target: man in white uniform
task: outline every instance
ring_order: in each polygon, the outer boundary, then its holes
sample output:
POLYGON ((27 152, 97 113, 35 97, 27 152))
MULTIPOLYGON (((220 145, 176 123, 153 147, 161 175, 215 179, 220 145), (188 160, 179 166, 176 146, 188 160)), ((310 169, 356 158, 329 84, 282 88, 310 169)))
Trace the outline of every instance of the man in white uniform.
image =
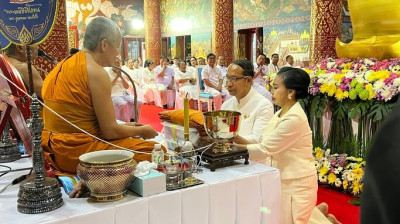
POLYGON ((241 137, 254 143, 259 143, 264 132, 269 122, 274 113, 272 103, 260 94, 252 87, 254 72, 254 68, 251 62, 247 60, 235 60, 229 65, 226 78, 227 82, 226 88, 233 97, 226 101, 221 108, 223 110, 231 110, 241 112, 240 127, 237 137, 241 137))
POLYGON ((223 87, 223 79, 221 71, 215 66, 215 62, 216 56, 212 53, 211 53, 207 55, 208 66, 207 64, 203 69, 201 73, 202 79, 204 82, 205 89, 204 92, 210 94, 214 96, 214 110, 218 110, 221 106, 222 102, 222 95, 224 95, 226 99, 230 98, 229 92, 225 89, 223 87))
POLYGON ((271 64, 268 65, 268 72, 271 73, 277 73, 279 70, 280 69, 278 65, 279 59, 279 55, 276 53, 275 53, 271 55, 272 60, 271 64))
MULTIPOLYGON (((172 108, 175 102, 175 85, 174 76, 175 74, 174 69, 168 66, 168 58, 164 56, 161 56, 160 61, 160 65, 158 65, 155 69, 156 83, 165 86, 167 89, 166 96, 167 104, 168 104, 170 108, 172 108)), ((167 105, 163 105, 164 109, 167 109, 167 105)))
MULTIPOLYGON (((227 69, 227 67, 225 65, 225 60, 224 56, 219 56, 218 59, 218 65, 216 67, 221 71, 223 79, 226 77, 227 69)), ((225 82, 224 85, 225 87, 225 82)))

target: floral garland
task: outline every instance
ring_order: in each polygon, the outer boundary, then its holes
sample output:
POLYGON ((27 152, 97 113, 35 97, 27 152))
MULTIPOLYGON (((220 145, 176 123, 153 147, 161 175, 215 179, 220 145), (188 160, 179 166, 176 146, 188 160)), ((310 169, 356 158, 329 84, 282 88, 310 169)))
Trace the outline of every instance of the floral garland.
POLYGON ((316 146, 313 153, 315 160, 315 166, 317 170, 318 174, 318 182, 324 184, 328 184, 338 189, 352 194, 356 196, 362 192, 363 186, 363 179, 365 168, 365 161, 361 158, 350 157, 345 154, 330 154, 330 149, 324 150, 316 146))

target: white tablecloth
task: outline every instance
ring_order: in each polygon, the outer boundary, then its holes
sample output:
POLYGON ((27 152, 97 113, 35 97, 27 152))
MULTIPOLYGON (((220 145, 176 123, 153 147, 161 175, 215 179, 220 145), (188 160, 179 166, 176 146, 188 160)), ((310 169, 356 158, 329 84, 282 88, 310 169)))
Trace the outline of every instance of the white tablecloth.
MULTIPOLYGON (((228 224, 241 223, 245 224, 260 223, 279 223, 280 207, 280 175, 277 169, 252 162, 248 165, 238 164, 230 167, 220 168, 213 173, 203 167, 203 173, 194 175, 199 179, 204 180, 205 184, 180 190, 172 191, 146 197, 140 197, 130 191, 124 199, 115 202, 99 203, 90 202, 85 198, 71 199, 63 192, 64 205, 59 209, 46 213, 31 215, 19 213, 17 209, 17 202, 18 186, 13 186, 0 195, 0 223, 45 223, 86 224, 90 223, 103 224, 109 224, 113 223, 120 224, 131 223, 144 224, 148 223, 153 224, 203 224, 207 223, 214 224, 228 224)), ((15 178, 28 172, 22 171, 8 174, 0 178, 0 189, 8 184, 15 178)), ((32 164, 27 159, 23 159, 7 164, 15 168, 27 167, 32 164)))

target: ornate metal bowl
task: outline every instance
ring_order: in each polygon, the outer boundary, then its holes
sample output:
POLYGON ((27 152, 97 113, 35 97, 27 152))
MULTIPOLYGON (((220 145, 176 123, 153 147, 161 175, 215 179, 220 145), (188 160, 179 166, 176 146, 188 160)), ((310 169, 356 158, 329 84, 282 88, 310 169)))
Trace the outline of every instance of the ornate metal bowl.
POLYGON ((214 152, 226 152, 231 151, 228 142, 227 144, 227 140, 235 136, 239 130, 240 112, 232 111, 221 110, 219 111, 214 111, 203 113, 204 119, 204 126, 207 134, 215 140, 217 144, 214 148, 214 152))
POLYGON ((85 182, 89 189, 91 194, 90 199, 97 201, 113 201, 121 199, 126 196, 127 191, 127 187, 133 179, 133 172, 137 164, 133 158, 134 153, 123 150, 104 150, 100 151, 92 152, 81 155, 79 158, 80 163, 77 168, 77 175, 85 182))

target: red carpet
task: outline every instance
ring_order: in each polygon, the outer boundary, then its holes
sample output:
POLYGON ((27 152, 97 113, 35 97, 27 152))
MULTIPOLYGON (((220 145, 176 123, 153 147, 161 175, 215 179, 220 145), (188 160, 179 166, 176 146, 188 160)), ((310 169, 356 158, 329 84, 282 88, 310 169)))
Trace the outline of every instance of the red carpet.
MULTIPOLYGON (((334 190, 326 186, 320 186, 318 190, 318 197, 317 204, 323 202, 327 203, 329 208, 328 213, 335 215, 338 220, 343 224, 358 224, 360 212, 359 207, 351 204, 350 205, 349 201, 354 198, 347 194, 344 194, 336 190, 334 190)), ((159 118, 158 113, 166 109, 159 108, 152 105, 143 105, 140 117, 140 123, 145 124, 151 124, 156 131, 160 132, 163 127, 159 118)))
POLYGON ((327 186, 319 186, 317 204, 323 202, 327 203, 329 208, 328 213, 335 215, 338 220, 343 224, 358 224, 359 222, 360 211, 360 207, 349 203, 349 201, 354 198, 350 195, 342 193, 327 186))

